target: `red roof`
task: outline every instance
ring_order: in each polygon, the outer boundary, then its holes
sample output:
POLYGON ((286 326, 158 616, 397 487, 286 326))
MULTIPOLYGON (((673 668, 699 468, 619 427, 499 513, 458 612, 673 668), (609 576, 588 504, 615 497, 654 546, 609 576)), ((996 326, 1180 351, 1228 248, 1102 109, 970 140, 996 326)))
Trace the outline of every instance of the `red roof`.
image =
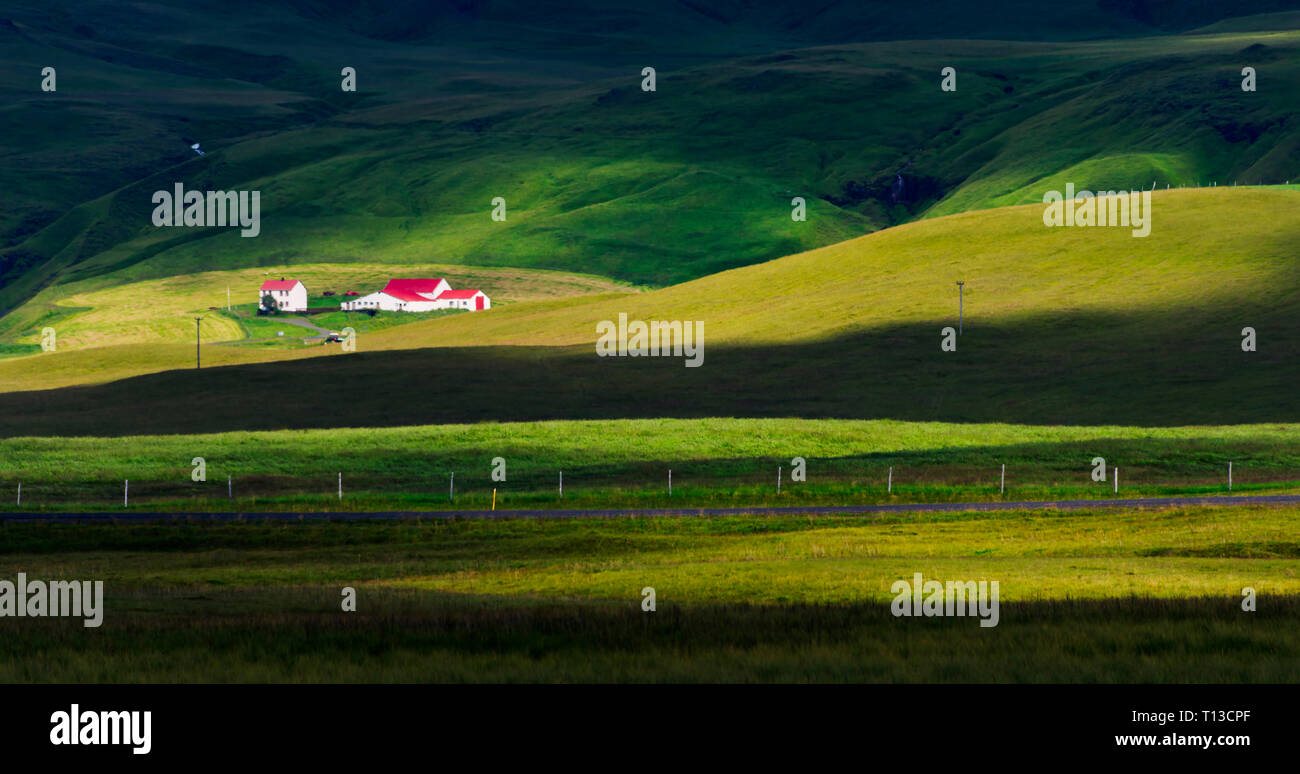
POLYGON ((424 295, 386 288, 380 292, 402 301, 413 302, 427 302, 433 300, 424 295))
POLYGON ((390 279, 381 292, 404 301, 428 301, 433 300, 433 294, 438 293, 438 286, 446 281, 441 278, 423 278, 419 279, 390 279))
POLYGON ((439 300, 444 299, 454 300, 455 299, 470 299, 482 292, 477 289, 462 289, 460 290, 448 290, 442 293, 438 298, 439 300))
POLYGON ((262 283, 261 290, 290 290, 300 282, 296 280, 269 280, 262 283))

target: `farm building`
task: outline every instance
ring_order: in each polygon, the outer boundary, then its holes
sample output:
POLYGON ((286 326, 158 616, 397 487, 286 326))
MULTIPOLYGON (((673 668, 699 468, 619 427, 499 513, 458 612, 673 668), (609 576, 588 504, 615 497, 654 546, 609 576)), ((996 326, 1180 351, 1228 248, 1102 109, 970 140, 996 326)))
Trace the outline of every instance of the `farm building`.
POLYGON ((389 311, 404 311, 419 312, 430 311, 439 307, 435 306, 434 299, 443 292, 451 288, 444 278, 434 279, 391 279, 382 290, 342 303, 341 308, 346 311, 356 311, 370 309, 389 311))
POLYGON ((434 302, 440 304, 439 308, 459 308, 473 310, 484 310, 490 308, 490 299, 479 289, 463 289, 461 290, 448 290, 442 293, 434 302))
POLYGON ((260 288, 259 297, 259 307, 263 302, 263 298, 270 294, 281 311, 294 312, 302 312, 308 309, 307 290, 301 281, 281 279, 277 281, 273 280, 264 282, 260 288))
POLYGON ((490 300, 480 289, 452 290, 444 278, 430 279, 394 279, 389 281, 382 290, 342 303, 341 308, 345 311, 359 311, 368 310, 422 312, 451 308, 477 310, 490 308, 490 300))

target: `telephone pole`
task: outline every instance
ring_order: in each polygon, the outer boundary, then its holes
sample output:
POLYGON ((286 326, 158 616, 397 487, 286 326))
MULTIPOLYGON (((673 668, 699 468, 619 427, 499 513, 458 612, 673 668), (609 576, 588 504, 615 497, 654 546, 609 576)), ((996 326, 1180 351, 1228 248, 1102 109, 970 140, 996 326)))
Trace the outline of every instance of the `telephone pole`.
POLYGON ((964 281, 957 281, 956 283, 959 287, 959 328, 958 330, 959 336, 962 332, 963 308, 963 301, 964 281))

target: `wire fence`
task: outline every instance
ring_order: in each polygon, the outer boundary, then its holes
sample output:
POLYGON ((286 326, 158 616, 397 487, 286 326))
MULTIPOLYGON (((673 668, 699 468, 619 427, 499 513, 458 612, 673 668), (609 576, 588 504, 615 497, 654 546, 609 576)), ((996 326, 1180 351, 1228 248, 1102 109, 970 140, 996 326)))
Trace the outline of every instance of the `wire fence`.
POLYGON ((711 476, 706 468, 664 468, 658 481, 630 474, 601 477, 557 470, 544 475, 536 471, 503 479, 457 476, 453 470, 416 480, 403 476, 346 475, 344 471, 309 477, 228 475, 207 480, 145 479, 12 482, 14 498, 0 507, 5 512, 46 511, 63 508, 126 509, 161 505, 183 509, 188 502, 210 508, 287 507, 383 507, 387 504, 404 504, 437 510, 472 504, 562 507, 575 504, 729 501, 763 503, 783 499, 850 503, 904 500, 931 502, 1033 497, 1109 498, 1125 492, 1134 496, 1276 491, 1300 488, 1300 471, 1264 470, 1243 480, 1240 467, 1229 461, 1220 476, 1173 474, 1151 467, 1108 467, 1064 476, 1042 468, 1017 470, 1004 464, 990 470, 973 466, 937 471, 932 467, 888 465, 853 471, 840 470, 810 478, 792 466, 774 465, 767 476, 754 471, 711 476))

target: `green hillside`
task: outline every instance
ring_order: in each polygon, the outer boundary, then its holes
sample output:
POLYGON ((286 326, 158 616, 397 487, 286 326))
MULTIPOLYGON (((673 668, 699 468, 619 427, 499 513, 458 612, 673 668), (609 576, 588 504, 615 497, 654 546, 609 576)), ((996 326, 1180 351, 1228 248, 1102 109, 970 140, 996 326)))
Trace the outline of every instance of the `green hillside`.
POLYGON ((1284 11, 1287 4, 1181 8, 1172 2, 1042 9, 1040 4, 1005 2, 1002 14, 946 2, 946 12, 833 2, 813 15, 775 2, 737 3, 706 11, 686 4, 648 20, 635 4, 575 3, 550 19, 521 3, 444 6, 345 9, 329 3, 262 4, 219 16, 186 6, 144 9, 135 23, 153 34, 145 38, 115 33, 114 13, 94 5, 51 14, 19 4, 0 27, 6 108, 0 112, 1 185, 11 197, 0 218, 0 310, 14 309, 52 284, 98 278, 111 282, 268 265, 329 262, 439 263, 549 268, 662 286, 812 248, 920 217, 1032 201, 1064 179, 1092 188, 1275 182, 1298 179, 1300 38, 1284 13, 1209 34, 1136 36, 1190 30, 1242 11, 1284 11), (155 229, 150 195, 177 182, 196 189, 260 189, 264 224, 260 237, 244 240, 228 229, 155 229), (882 38, 934 38, 959 29, 1022 42, 927 40, 885 43, 882 38), (59 91, 40 93, 36 73, 51 62, 59 64, 59 91), (340 63, 359 68, 359 92, 338 91, 340 63), (1259 70, 1259 92, 1246 94, 1237 86, 1244 63, 1259 70), (659 66, 658 91, 640 91, 640 67, 659 66), (939 91, 939 69, 957 67, 958 91, 939 91), (808 200, 807 222, 789 219, 794 195, 808 200), (509 204, 505 224, 488 218, 496 195, 509 204), (568 17, 585 20, 557 39, 555 26, 568 17), (199 140, 210 154, 199 158, 187 146, 199 140), (206 42, 193 44, 191 30, 200 25, 206 42), (1082 41, 1107 34, 1124 40, 1082 41))
POLYGON ((1292 331, 1300 300, 1300 285, 1293 268, 1300 231, 1296 190, 1222 189, 1155 193, 1150 236, 1137 239, 1125 228, 1046 228, 1041 205, 981 211, 900 226, 833 246, 647 293, 523 302, 491 311, 405 325, 360 337, 356 354, 332 348, 288 353, 292 361, 243 365, 273 359, 264 351, 209 346, 215 367, 196 372, 186 343, 112 346, 43 354, 0 362, 0 429, 5 435, 130 434, 564 418, 781 416, 1020 422, 1036 424, 1210 424, 1300 420, 1300 397, 1288 387, 1300 377, 1300 339, 1292 331), (631 319, 705 321, 704 365, 686 369, 681 358, 602 358, 595 355, 596 324, 624 313, 631 319), (956 324, 956 278, 966 280, 964 333, 955 352, 940 351, 940 328, 956 324), (1258 351, 1242 352, 1242 328, 1256 328, 1258 351))

